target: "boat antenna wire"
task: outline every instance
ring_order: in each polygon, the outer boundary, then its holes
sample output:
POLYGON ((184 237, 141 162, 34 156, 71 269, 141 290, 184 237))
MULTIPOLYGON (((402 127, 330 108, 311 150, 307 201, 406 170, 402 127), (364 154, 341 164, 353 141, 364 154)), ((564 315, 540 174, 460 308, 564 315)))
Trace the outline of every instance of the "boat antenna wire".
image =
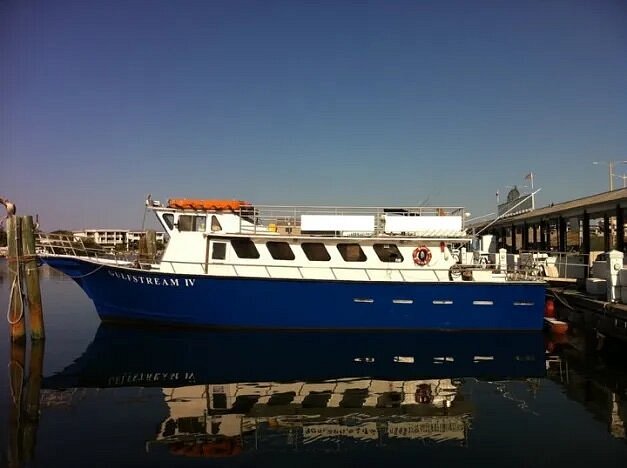
POLYGON ((542 189, 540 188, 527 195, 521 200, 502 214, 498 216, 478 232, 473 235, 478 236, 483 232, 499 220, 505 216, 520 205, 526 201, 531 197, 532 197, 542 189))

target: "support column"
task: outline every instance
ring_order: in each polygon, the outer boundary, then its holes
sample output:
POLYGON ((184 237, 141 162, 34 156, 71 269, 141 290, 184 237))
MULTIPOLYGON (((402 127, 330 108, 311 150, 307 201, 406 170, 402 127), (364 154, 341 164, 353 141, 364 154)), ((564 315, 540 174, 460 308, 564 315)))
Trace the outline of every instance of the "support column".
POLYGON ((513 254, 515 254, 517 250, 516 239, 516 227, 517 226, 513 225, 511 227, 512 238, 511 236, 512 241, 511 252, 513 254))
POLYGON ((537 224, 533 224, 532 228, 532 232, 533 246, 534 250, 538 250, 539 249, 538 244, 538 236, 537 238, 538 232, 538 226, 537 224))
POLYGON ((540 250, 545 251, 547 250, 546 233, 546 222, 544 221, 540 221, 540 250))
POLYGON ((610 248, 610 237, 611 231, 610 220, 608 214, 604 214, 603 218, 604 232, 604 252, 609 252, 610 248))
POLYGON ((590 259, 591 242, 590 235, 590 217, 588 212, 584 210, 582 220, 582 252, 586 260, 584 271, 585 278, 589 277, 590 259))
POLYGON ((558 219, 558 252, 566 252, 566 221, 561 215, 558 219))
POLYGON ((521 246, 522 250, 529 250, 529 227, 526 222, 523 222, 522 231, 521 242, 521 246))
POLYGON ((623 253, 624 249, 624 213, 619 203, 616 207, 616 241, 615 245, 617 250, 623 253))
POLYGON ((507 231, 505 227, 504 227, 502 228, 501 229, 501 235, 500 239, 501 243, 500 244, 500 248, 503 248, 507 249, 507 231))

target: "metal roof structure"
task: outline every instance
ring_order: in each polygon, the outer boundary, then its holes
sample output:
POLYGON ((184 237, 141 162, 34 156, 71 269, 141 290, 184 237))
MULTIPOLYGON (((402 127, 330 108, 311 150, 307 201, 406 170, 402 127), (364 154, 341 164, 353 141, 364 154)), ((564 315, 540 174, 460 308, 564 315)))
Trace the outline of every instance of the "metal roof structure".
POLYGON ((627 187, 615 190, 601 193, 560 203, 556 203, 521 214, 500 219, 495 222, 491 221, 483 222, 475 227, 485 226, 493 222, 491 226, 496 228, 504 226, 519 225, 525 223, 532 224, 560 217, 567 218, 582 216, 585 211, 591 218, 600 217, 605 215, 614 216, 617 208, 627 209, 627 187))

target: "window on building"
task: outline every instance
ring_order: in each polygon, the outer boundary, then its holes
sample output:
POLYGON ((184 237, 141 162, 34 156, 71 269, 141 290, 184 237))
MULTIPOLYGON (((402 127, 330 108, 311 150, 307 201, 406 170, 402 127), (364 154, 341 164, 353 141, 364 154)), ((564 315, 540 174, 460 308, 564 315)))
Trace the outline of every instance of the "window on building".
POLYGON ((235 238, 231 240, 231 244, 236 253, 239 258, 243 258, 256 259, 260 256, 258 251, 254 243, 248 238, 235 238))
POLYGON ((220 260, 224 260, 226 257, 226 243, 220 242, 213 242, 212 259, 220 260))
POLYGON ((287 242, 281 242, 271 241, 266 243, 266 245, 273 259, 280 260, 294 260, 295 256, 290 246, 287 242))
POLYGON ((217 217, 218 216, 212 215, 211 220, 211 231, 213 232, 222 230, 222 227, 217 217))
POLYGON ((301 246, 308 260, 313 261, 330 261, 330 256, 324 244, 322 243, 304 242, 301 246))
POLYGON ((347 262, 363 262, 367 259, 365 254, 361 248, 359 244, 353 243, 345 243, 343 244, 338 244, 337 247, 343 259, 347 262))
POLYGON ((402 255, 396 245, 392 244, 374 244, 373 248, 379 259, 383 262, 402 262, 404 259, 402 255))

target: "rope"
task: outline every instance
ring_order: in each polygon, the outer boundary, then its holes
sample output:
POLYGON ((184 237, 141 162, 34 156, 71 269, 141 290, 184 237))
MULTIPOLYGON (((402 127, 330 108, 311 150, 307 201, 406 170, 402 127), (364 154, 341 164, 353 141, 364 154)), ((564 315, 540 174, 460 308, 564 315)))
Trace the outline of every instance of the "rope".
POLYGON ((7 369, 9 375, 10 391, 12 400, 15 405, 21 400, 22 387, 24 375, 24 367, 18 362, 13 360, 8 363, 7 369), (14 388, 14 381, 12 378, 12 368, 17 370, 19 373, 17 380, 19 384, 17 390, 14 388), (18 392, 16 396, 16 391, 18 392))
POLYGON ((6 316, 7 317, 7 321, 10 325, 14 325, 20 322, 23 318, 24 306, 23 294, 21 285, 20 270, 19 266, 18 266, 16 275, 14 279, 9 297, 9 303, 6 316), (13 297, 15 290, 16 283, 17 285, 20 303, 19 310, 19 314, 16 320, 12 321, 10 316, 11 312, 11 305, 13 302, 13 297))
POLYGON ((90 272, 83 275, 80 275, 74 276, 67 273, 64 273, 68 276, 73 279, 78 279, 86 277, 91 275, 95 273, 106 265, 102 264, 90 272))
POLYGON ((560 303, 566 307, 571 310, 575 310, 566 300, 565 298, 561 297, 562 296, 555 291, 553 291, 553 295, 560 303))
POLYGON ((8 263, 13 263, 18 262, 19 264, 20 260, 24 260, 23 261, 37 260, 38 258, 39 257, 35 254, 31 254, 33 255, 12 256, 7 256, 6 258, 8 263))

